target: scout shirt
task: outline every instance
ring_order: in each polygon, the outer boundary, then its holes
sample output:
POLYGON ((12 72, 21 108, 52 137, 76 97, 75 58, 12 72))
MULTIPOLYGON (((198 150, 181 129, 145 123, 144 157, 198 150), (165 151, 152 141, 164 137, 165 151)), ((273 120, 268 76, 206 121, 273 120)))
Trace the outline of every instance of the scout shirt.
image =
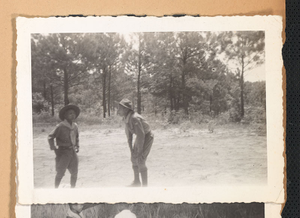
POLYGON ((51 150, 55 149, 54 141, 54 137, 56 140, 56 145, 60 147, 79 147, 79 133, 77 124, 73 122, 71 126, 66 120, 64 120, 56 126, 56 128, 49 134, 48 139, 48 140, 51 150))
POLYGON ((142 153, 143 151, 143 147, 145 139, 145 135, 151 131, 150 128, 150 127, 146 120, 139 114, 135 112, 130 112, 125 119, 125 130, 127 137, 129 145, 132 145, 132 141, 133 135, 134 133, 136 136, 136 137, 134 145, 136 147, 137 145, 137 149, 138 155, 142 153))

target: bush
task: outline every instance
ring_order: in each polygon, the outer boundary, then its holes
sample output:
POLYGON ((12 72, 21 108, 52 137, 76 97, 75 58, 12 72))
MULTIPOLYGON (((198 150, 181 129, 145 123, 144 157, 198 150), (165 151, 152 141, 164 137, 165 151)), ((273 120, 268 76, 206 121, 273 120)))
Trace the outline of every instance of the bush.
POLYGON ((250 107, 245 107, 245 114, 242 120, 242 122, 249 123, 265 123, 266 121, 266 113, 264 108, 262 107, 248 106, 250 107))
POLYGON ((166 116, 168 120, 168 123, 173 124, 178 124, 183 121, 188 119, 188 117, 185 113, 184 110, 180 110, 178 111, 172 110, 174 111, 167 111, 167 116, 166 116))
POLYGON ((80 113, 80 114, 76 121, 78 124, 82 124, 91 125, 100 124, 101 122, 101 120, 100 116, 96 116, 92 114, 86 113, 80 113))
POLYGON ((241 120, 241 116, 239 111, 235 108, 231 108, 229 111, 229 121, 232 122, 240 122, 241 120))
POLYGON ((33 117, 33 123, 56 123, 60 121, 61 120, 57 117, 59 116, 52 116, 50 113, 50 112, 42 110, 40 113, 33 113, 32 119, 33 117))
POLYGON ((193 112, 190 112, 189 119, 192 123, 197 123, 199 124, 204 123, 208 123, 210 121, 211 117, 209 115, 201 113, 203 112, 201 111, 197 111, 193 112))
MULTIPOLYGON (((111 117, 103 118, 100 116, 84 112, 81 112, 79 116, 76 120, 75 122, 79 124, 80 126, 81 124, 88 125, 100 125, 116 127, 120 127, 121 123, 122 122, 120 117, 113 115, 111 117)), ((52 124, 54 125, 60 122, 62 122, 61 121, 58 116, 58 112, 54 115, 56 116, 51 116, 50 112, 44 111, 39 112, 41 113, 33 113, 33 123, 36 124, 44 123, 45 124, 52 124)))
POLYGON ((90 125, 97 125, 113 127, 120 127, 122 124, 122 120, 119 116, 113 115, 112 115, 109 117, 103 118, 103 117, 92 114, 86 113, 81 113, 76 122, 79 124, 90 125))
POLYGON ((191 129, 193 125, 192 125, 191 121, 187 120, 182 122, 181 123, 179 127, 181 131, 185 132, 189 129, 191 129))
POLYGON ((44 111, 48 111, 49 109, 49 105, 48 103, 44 98, 41 93, 34 92, 36 93, 32 93, 32 109, 34 113, 42 113, 44 111))
POLYGON ((103 125, 105 125, 113 127, 120 127, 122 124, 122 118, 118 117, 120 116, 115 115, 111 115, 111 116, 106 118, 102 118, 101 123, 103 125))
POLYGON ((231 120, 230 116, 230 112, 228 110, 227 112, 221 113, 216 117, 217 123, 220 125, 224 125, 230 122, 231 120))

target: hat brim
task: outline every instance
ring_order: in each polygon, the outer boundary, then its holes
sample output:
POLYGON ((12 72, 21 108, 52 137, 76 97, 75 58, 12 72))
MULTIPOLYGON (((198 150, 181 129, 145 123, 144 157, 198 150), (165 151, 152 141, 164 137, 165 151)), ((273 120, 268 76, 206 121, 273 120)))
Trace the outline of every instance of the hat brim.
POLYGON ((78 108, 76 105, 67 105, 61 109, 59 113, 59 118, 62 120, 66 119, 64 117, 64 115, 66 111, 71 109, 75 111, 76 117, 77 118, 79 116, 80 112, 79 106, 78 108))
POLYGON ((129 107, 128 107, 122 103, 120 101, 119 104, 120 105, 128 109, 133 111, 133 109, 129 107))

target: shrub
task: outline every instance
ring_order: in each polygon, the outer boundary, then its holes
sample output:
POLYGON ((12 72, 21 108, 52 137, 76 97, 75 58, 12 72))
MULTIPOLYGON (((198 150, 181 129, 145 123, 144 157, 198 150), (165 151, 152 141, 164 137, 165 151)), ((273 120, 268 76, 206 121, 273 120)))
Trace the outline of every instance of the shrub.
POLYGON ((184 110, 181 110, 177 111, 173 110, 171 111, 167 111, 167 116, 166 116, 168 120, 168 123, 173 124, 179 124, 181 121, 189 119, 187 118, 189 117, 185 114, 184 110))
POLYGON ((186 132, 186 130, 187 130, 192 128, 192 124, 191 121, 187 120, 182 122, 181 123, 179 127, 181 131, 186 132))
POLYGON ((81 113, 79 117, 78 117, 76 121, 78 124, 82 124, 91 125, 99 124, 101 123, 101 119, 100 116, 92 115, 94 114, 85 113, 81 113))
POLYGON ((235 108, 231 108, 229 111, 229 121, 232 122, 240 122, 241 120, 241 116, 239 111, 235 108))
POLYGON ((50 112, 42 110, 40 113, 33 113, 32 119, 33 117, 33 123, 56 123, 60 121, 61 120, 57 117, 59 116, 52 116, 50 113, 50 112))
POLYGON ((113 127, 120 127, 122 124, 122 120, 119 116, 115 115, 111 115, 111 116, 106 118, 102 118, 102 124, 105 125, 113 127))
POLYGON ((266 113, 264 108, 262 107, 248 106, 250 107, 245 107, 245 114, 242 120, 243 122, 248 123, 265 123, 266 121, 266 113))
POLYGON ((44 111, 48 111, 49 109, 49 105, 48 103, 44 98, 41 93, 34 92, 36 93, 32 93, 32 109, 34 113, 40 113, 44 111))
POLYGON ((216 117, 217 123, 220 125, 224 125, 230 122, 231 118, 230 117, 230 113, 228 110, 227 112, 221 113, 216 117))
POLYGON ((199 124, 204 123, 208 123, 211 118, 209 115, 201 113, 203 112, 201 111, 193 111, 195 112, 190 112, 189 119, 192 123, 197 123, 199 124))

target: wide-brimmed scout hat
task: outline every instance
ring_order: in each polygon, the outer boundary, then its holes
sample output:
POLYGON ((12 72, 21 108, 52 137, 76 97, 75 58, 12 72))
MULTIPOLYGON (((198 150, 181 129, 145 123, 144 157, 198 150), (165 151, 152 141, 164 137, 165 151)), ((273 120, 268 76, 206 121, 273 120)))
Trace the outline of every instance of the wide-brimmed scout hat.
POLYGON ((74 110, 76 115, 76 118, 79 116, 80 112, 79 106, 78 108, 77 106, 72 104, 69 104, 65 106, 59 111, 59 118, 62 120, 66 119, 64 117, 65 112, 69 110, 70 109, 74 110))
POLYGON ((133 110, 131 101, 128 99, 125 98, 123 99, 119 102, 119 106, 120 105, 128 109, 133 110))

